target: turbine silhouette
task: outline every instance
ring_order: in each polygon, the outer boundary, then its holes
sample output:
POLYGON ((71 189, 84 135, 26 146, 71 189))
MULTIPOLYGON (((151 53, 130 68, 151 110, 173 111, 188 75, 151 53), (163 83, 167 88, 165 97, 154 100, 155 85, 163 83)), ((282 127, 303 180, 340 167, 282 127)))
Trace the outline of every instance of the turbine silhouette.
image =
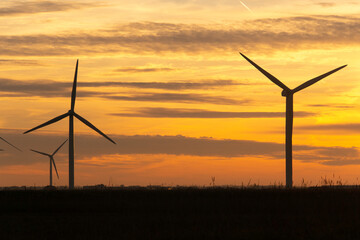
MULTIPOLYGON (((21 150, 6 140, 4 138, 0 137, 0 140, 4 141, 6 143, 19 151, 21 151, 21 150)), ((0 149, 0 151, 5 151, 2 149, 0 149)))
POLYGON ((88 121, 79 115, 74 111, 76 96, 77 78, 78 68, 78 64, 79 60, 77 60, 74 78, 72 91, 71 98, 71 106, 70 110, 66 113, 52 119, 44 123, 25 132, 23 133, 25 134, 46 126, 61 120, 66 117, 69 117, 69 189, 73 189, 74 187, 74 116, 79 120, 92 129, 113 143, 116 144, 116 143, 92 124, 88 121))
POLYGON ((66 139, 53 153, 54 154, 49 154, 35 150, 31 149, 30 150, 39 154, 44 155, 49 157, 50 161, 50 185, 48 186, 52 186, 52 165, 54 166, 57 176, 58 180, 59 178, 59 177, 55 162, 54 157, 54 156, 67 141, 66 139))
POLYGON ((246 60, 256 68, 264 75, 281 88, 283 89, 282 94, 283 97, 286 97, 286 187, 291 188, 293 183, 292 178, 293 180, 292 173, 293 175, 292 164, 292 143, 293 121, 293 95, 297 92, 306 88, 312 85, 326 77, 334 73, 347 66, 347 65, 342 66, 326 73, 310 80, 300 85, 294 89, 290 89, 279 80, 269 73, 263 69, 251 60, 241 53, 240 53, 246 60))

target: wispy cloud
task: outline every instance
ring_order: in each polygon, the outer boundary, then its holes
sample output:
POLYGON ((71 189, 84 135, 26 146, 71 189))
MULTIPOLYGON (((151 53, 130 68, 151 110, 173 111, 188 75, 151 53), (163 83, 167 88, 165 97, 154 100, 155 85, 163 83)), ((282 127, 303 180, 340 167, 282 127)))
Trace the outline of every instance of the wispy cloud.
MULTIPOLYGON (((190 89, 209 89, 222 87, 246 85, 253 85, 249 83, 231 80, 198 80, 196 81, 181 81, 159 82, 134 82, 114 81, 84 82, 82 81, 78 83, 79 86, 88 88, 109 87, 129 88, 148 89, 177 90, 190 89)), ((62 82, 50 80, 19 80, 0 78, 0 92, 15 93, 34 94, 37 92, 36 96, 40 96, 49 92, 55 93, 56 92, 62 93, 72 88, 72 82, 62 82)))
POLYGON ((322 2, 318 3, 315 3, 318 5, 322 7, 332 7, 336 6, 336 3, 332 2, 322 2))
POLYGON ((32 14, 49 12, 53 12, 68 11, 78 9, 93 7, 102 6, 103 4, 88 3, 84 2, 83 3, 75 2, 50 1, 11 1, 11 5, 5 7, 0 5, 0 16, 11 16, 27 14, 32 14))
MULTIPOLYGON (((133 112, 112 113, 110 115, 126 117, 133 117, 156 118, 283 118, 286 114, 283 112, 229 112, 215 111, 211 111, 200 109, 195 109, 173 108, 140 108, 133 112)), ((295 115, 297 117, 308 117, 313 116, 316 114, 309 112, 296 112, 295 115)))
POLYGON ((350 105, 342 104, 341 105, 337 104, 308 104, 310 105, 306 105, 310 107, 323 108, 335 108, 346 109, 350 109, 355 107, 354 105, 350 105))
POLYGON ((49 80, 27 81, 23 81, 10 79, 6 79, 2 78, 0 81, 0 95, 11 95, 15 97, 18 96, 46 96, 46 97, 54 95, 54 96, 58 96, 63 94, 65 89, 70 89, 72 83, 58 82, 49 80))
POLYGON ((110 29, 102 29, 90 32, 82 32, 75 34, 41 35, 7 36, 0 36, 0 54, 11 56, 44 56, 67 55, 76 55, 80 54, 89 55, 103 53, 112 54, 120 52, 125 53, 142 54, 167 53, 180 52, 190 54, 202 52, 233 52, 240 47, 249 51, 266 51, 290 49, 315 49, 321 46, 344 45, 342 46, 359 45, 356 39, 360 38, 360 34, 353 29, 360 29, 360 22, 358 17, 350 16, 305 16, 303 17, 289 17, 269 19, 250 20, 233 27, 214 25, 177 24, 146 22, 120 25, 110 29))
POLYGON ((79 83, 80 86, 89 87, 104 87, 108 86, 115 87, 133 88, 146 89, 151 89, 174 90, 180 90, 203 89, 211 89, 216 88, 236 86, 247 85, 255 85, 251 83, 232 80, 198 80, 196 81, 181 81, 159 82, 83 82, 79 83))
POLYGON ((106 95, 101 97, 113 100, 134 101, 138 101, 161 102, 165 102, 186 103, 207 103, 223 105, 247 104, 250 103, 250 100, 238 100, 220 96, 213 96, 205 94, 185 93, 147 93, 143 94, 121 95, 106 95))
POLYGON ((302 130, 307 130, 324 132, 329 133, 329 132, 333 133, 335 132, 341 134, 356 134, 360 133, 360 124, 358 123, 348 123, 344 124, 328 124, 316 125, 300 126, 295 128, 302 130))
POLYGON ((14 65, 31 66, 37 66, 41 65, 38 61, 34 60, 27 60, 11 59, 0 59, 0 65, 14 65))
POLYGON ((139 73, 156 72, 161 72, 174 71, 177 69, 171 68, 138 68, 132 67, 134 68, 119 68, 114 71, 117 72, 134 73, 139 73))
MULTIPOLYGON (((240 85, 242 84, 231 80, 208 80, 210 81, 194 82, 80 82, 79 86, 96 89, 92 91, 90 90, 79 90, 78 95, 80 97, 96 97, 121 101, 139 101, 162 102, 200 103, 206 103, 230 105, 235 104, 246 104, 250 102, 249 100, 241 100, 220 96, 214 96, 206 94, 188 93, 139 93, 133 92, 124 94, 120 94, 117 92, 104 92, 97 90, 98 87, 119 87, 145 89, 179 90, 188 89, 207 89, 217 87, 222 87, 240 85)), ((72 86, 72 82, 60 82, 48 80, 28 81, 23 81, 8 79, 0 79, 0 97, 69 97, 70 91, 72 86)))

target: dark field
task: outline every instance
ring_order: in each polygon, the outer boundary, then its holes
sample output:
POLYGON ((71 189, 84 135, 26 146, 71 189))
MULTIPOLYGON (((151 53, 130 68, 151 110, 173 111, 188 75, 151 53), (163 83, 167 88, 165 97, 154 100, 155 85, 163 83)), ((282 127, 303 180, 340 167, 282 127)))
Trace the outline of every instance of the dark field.
POLYGON ((360 239, 360 188, 343 189, 339 188, 320 188, 287 190, 283 189, 255 189, 213 188, 199 189, 195 188, 155 189, 144 188, 132 189, 125 188, 118 190, 34 191, 0 191, 0 239, 165 239, 360 239))

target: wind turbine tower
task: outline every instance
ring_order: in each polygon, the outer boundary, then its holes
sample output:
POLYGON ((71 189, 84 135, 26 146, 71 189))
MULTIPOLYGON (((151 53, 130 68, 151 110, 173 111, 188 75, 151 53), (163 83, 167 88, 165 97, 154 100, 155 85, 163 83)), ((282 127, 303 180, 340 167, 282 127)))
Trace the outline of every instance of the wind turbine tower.
POLYGON ((54 156, 67 141, 66 139, 52 154, 49 154, 35 150, 31 149, 30 150, 39 154, 44 155, 49 157, 50 161, 50 185, 48 186, 53 186, 52 181, 52 166, 54 166, 57 176, 58 180, 59 178, 59 177, 55 162, 54 157, 54 156))
POLYGON ((310 80, 300 85, 294 89, 289 88, 279 80, 259 66, 251 60, 241 53, 240 53, 246 60, 256 68, 264 75, 281 88, 283 89, 282 94, 283 97, 286 97, 286 187, 291 188, 293 184, 293 180, 292 155, 292 145, 293 123, 293 95, 297 92, 302 90, 312 85, 326 77, 334 73, 347 66, 347 65, 342 66, 326 73, 310 80))
POLYGON ((69 117, 69 189, 74 189, 74 117, 75 117, 89 127, 110 141, 115 144, 116 143, 92 124, 84 118, 82 117, 74 111, 75 105, 76 96, 77 80, 78 66, 79 60, 77 60, 76 65, 74 78, 72 91, 71 98, 71 103, 70 110, 66 113, 52 119, 23 133, 25 134, 46 126, 59 121, 66 117, 69 117))

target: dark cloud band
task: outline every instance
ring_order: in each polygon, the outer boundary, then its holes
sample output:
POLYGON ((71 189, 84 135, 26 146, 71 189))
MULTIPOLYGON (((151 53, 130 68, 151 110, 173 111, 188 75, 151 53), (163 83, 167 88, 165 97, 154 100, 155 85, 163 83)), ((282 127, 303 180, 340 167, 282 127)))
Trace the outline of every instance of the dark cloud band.
POLYGON ((358 134, 360 131, 360 124, 356 123, 349 123, 345 124, 331 124, 315 125, 301 126, 297 127, 297 129, 304 130, 318 131, 325 132, 332 132, 330 133, 336 132, 344 134, 348 134, 349 133, 354 134, 358 134))
POLYGON ((174 71, 177 69, 171 68, 119 68, 114 71, 116 72, 133 73, 140 73, 157 72, 163 72, 174 71))
MULTIPOLYGON (((108 92, 104 92, 84 90, 85 91, 79 91, 78 97, 96 97, 120 101, 138 101, 161 102, 199 103, 205 103, 229 105, 236 104, 245 104, 249 103, 249 100, 239 100, 218 96, 213 96, 205 94, 187 93, 146 93, 120 94, 108 92)), ((22 81, 7 79, 0 79, 0 97, 68 97, 70 93, 71 83, 51 81, 47 80, 39 81, 22 81)), ((209 80, 211 81, 191 82, 80 82, 79 86, 91 88, 104 87, 122 87, 127 88, 150 89, 172 90, 195 89, 208 89, 216 87, 222 87, 240 85, 246 85, 230 80, 209 80)))
POLYGON ((0 16, 13 16, 18 15, 31 14, 51 12, 57 12, 66 11, 85 8, 100 6, 100 4, 90 3, 83 3, 54 1, 11 1, 11 6, 5 7, 0 7, 0 16))
MULTIPOLYGON (((133 117, 156 118, 281 118, 285 117, 285 112, 231 112, 211 111, 199 109, 194 109, 172 108, 139 108, 134 112, 114 113, 110 114, 116 116, 129 117, 133 117)), ((316 114, 309 112, 296 112, 295 115, 297 117, 308 117, 313 116, 316 114)))
POLYGON ((90 33, 84 32, 76 34, 8 36, 0 36, 0 54, 10 56, 25 56, 86 55, 122 52, 137 54, 172 53, 177 52, 192 54, 202 52, 221 52, 225 53, 236 52, 240 48, 249 51, 271 51, 271 49, 283 50, 296 48, 307 49, 336 45, 357 45, 360 33, 353 30, 360 28, 359 18, 343 16, 308 16, 306 17, 291 17, 255 20, 244 22, 232 28, 207 25, 194 25, 145 22, 117 26, 112 29, 94 31, 90 33))
MULTIPOLYGON (((108 144, 105 140, 98 136, 92 135, 76 134, 76 157, 78 160, 109 155, 119 155, 118 162, 122 161, 121 155, 136 154, 158 154, 221 157, 233 158, 234 157, 266 157, 272 159, 284 159, 284 144, 279 143, 224 139, 202 138, 196 138, 181 136, 161 136, 139 135, 133 136, 111 135, 110 137, 116 141, 117 145, 108 144)), ((306 145, 294 145, 294 159, 306 162, 316 162, 327 165, 337 165, 360 164, 359 151, 357 148, 334 147, 322 147, 306 145)), ((15 144, 22 149, 34 148, 45 152, 56 147, 60 144, 67 138, 66 134, 58 134, 36 133, 22 136, 21 132, 1 130, 1 136, 15 144)), ((0 145, 0 148, 4 148, 3 159, 0 163, 2 165, 30 164, 36 161, 42 161, 34 157, 29 157, 31 153, 26 151, 20 152, 0 145)), ((58 156, 58 161, 67 161, 67 155, 62 150, 58 156)))

